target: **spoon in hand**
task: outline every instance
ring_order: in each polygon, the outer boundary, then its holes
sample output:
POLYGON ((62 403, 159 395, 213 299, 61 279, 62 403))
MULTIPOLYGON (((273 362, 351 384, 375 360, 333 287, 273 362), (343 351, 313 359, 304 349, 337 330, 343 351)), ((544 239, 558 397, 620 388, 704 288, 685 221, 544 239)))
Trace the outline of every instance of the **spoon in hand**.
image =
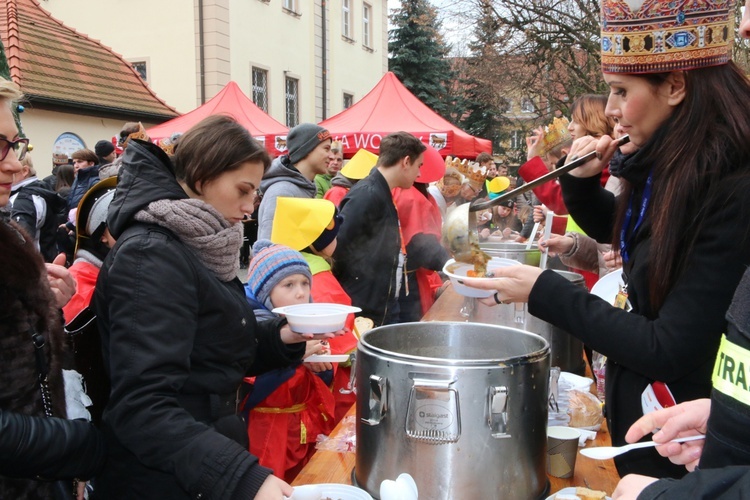
POLYGON ((587 448, 580 450, 581 454, 590 458, 600 460, 609 459, 629 451, 636 449, 662 445, 670 442, 679 443, 698 440, 706 438, 704 434, 679 438, 669 441, 666 443, 657 443, 653 441, 635 443, 617 447, 597 447, 587 448))

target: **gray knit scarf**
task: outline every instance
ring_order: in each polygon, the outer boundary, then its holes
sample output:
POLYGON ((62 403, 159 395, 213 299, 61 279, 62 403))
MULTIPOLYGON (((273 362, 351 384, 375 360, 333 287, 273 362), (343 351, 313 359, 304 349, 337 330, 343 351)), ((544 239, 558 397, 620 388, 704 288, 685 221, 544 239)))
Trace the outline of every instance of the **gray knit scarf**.
POLYGON ((166 199, 150 203, 146 209, 140 211, 135 215, 135 219, 142 222, 155 224, 170 230, 183 242, 196 253, 201 262, 222 281, 227 282, 235 278, 239 269, 239 255, 243 234, 241 224, 231 224, 211 205, 201 200, 191 199, 170 200, 166 199))

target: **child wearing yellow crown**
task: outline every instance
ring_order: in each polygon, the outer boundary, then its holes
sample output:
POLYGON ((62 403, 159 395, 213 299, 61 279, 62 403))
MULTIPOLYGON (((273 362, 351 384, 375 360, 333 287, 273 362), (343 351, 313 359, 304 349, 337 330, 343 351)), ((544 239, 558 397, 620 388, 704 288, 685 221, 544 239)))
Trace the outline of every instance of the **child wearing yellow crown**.
MULTIPOLYGON (((747 236, 750 183, 750 82, 731 60, 735 8, 732 0, 711 2, 603 0, 602 5, 602 70, 610 91, 606 111, 639 150, 624 156, 611 136, 579 138, 569 152, 580 156, 595 150, 599 156, 560 178, 568 209, 585 232, 599 241, 613 240, 621 252, 626 289, 620 293, 616 308, 554 272, 522 265, 496 270, 497 280, 480 280, 478 287, 495 289, 497 301, 527 301, 530 313, 569 332, 607 357, 606 418, 614 446, 623 445, 643 434, 626 436, 631 425, 653 409, 694 399, 712 397, 712 413, 700 463, 701 472, 733 463, 750 464, 750 431, 742 404, 748 389, 741 384, 728 387, 715 378, 714 361, 722 369, 731 350, 733 369, 750 347, 747 336, 723 337, 728 330, 727 313, 735 289, 750 264, 750 240, 747 236), (623 183, 623 192, 617 197, 602 188, 599 177, 606 165, 623 183)), ((614 458, 620 476, 633 473, 659 477, 682 477, 687 470, 666 460, 653 448, 632 451, 614 458)), ((682 494, 692 498, 720 498, 719 489, 700 494, 703 475, 688 480, 693 487, 682 494)), ((646 488, 638 498, 680 498, 662 493, 670 482, 660 482, 646 488)), ((734 495, 741 497, 740 488, 734 487, 734 495)))
MULTIPOLYGON (((330 259, 337 245, 336 237, 343 221, 333 203, 327 200, 291 198, 282 197, 277 199, 277 207, 274 216, 271 240, 275 243, 282 244, 299 251, 308 264, 312 274, 311 298, 313 302, 351 305, 351 299, 331 271, 330 259)), ((350 367, 346 366, 334 365, 333 391, 336 407, 334 423, 339 421, 355 401, 355 395, 351 393, 342 393, 339 389, 347 387, 350 377, 350 367)), ((329 341, 331 354, 348 354, 356 348, 357 338, 352 334, 348 333, 329 341)), ((350 313, 345 326, 351 330, 354 324, 354 315, 350 313)))

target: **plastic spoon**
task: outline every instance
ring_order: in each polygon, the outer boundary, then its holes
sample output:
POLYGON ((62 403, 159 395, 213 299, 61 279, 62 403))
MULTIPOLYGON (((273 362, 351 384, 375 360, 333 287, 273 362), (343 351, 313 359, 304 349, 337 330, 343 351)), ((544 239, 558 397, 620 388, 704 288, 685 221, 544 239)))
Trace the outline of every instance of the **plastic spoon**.
MULTIPOLYGON (((653 441, 646 442, 640 442, 617 447, 597 447, 587 448, 580 450, 581 454, 593 459, 602 460, 611 458, 635 449, 644 448, 661 445, 667 443, 657 443, 653 441)), ((705 439, 705 435, 697 435, 693 436, 678 438, 668 442, 679 443, 698 440, 705 439)))

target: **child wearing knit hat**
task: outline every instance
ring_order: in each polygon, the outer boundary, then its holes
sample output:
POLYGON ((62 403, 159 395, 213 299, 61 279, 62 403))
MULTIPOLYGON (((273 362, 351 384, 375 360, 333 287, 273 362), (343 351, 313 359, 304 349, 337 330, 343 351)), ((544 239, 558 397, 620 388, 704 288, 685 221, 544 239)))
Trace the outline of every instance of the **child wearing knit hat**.
MULTIPOLYGON (((332 392, 322 378, 315 373, 321 371, 330 378, 332 374, 330 363, 310 363, 293 366, 268 372, 245 381, 252 384, 252 392, 243 405, 243 411, 247 414, 250 452, 259 458, 260 465, 273 469, 276 476, 291 482, 315 451, 316 435, 330 433, 334 426, 334 401, 332 392), (280 446, 283 441, 287 446, 280 446)), ((253 308, 258 322, 278 317, 272 312, 272 308, 311 302, 310 290, 312 278, 310 268, 301 253, 286 246, 275 244, 268 240, 258 240, 253 247, 254 256, 248 268, 248 278, 245 286, 246 296, 253 308)), ((325 347, 320 341, 309 341, 305 356, 322 352, 325 347)))

